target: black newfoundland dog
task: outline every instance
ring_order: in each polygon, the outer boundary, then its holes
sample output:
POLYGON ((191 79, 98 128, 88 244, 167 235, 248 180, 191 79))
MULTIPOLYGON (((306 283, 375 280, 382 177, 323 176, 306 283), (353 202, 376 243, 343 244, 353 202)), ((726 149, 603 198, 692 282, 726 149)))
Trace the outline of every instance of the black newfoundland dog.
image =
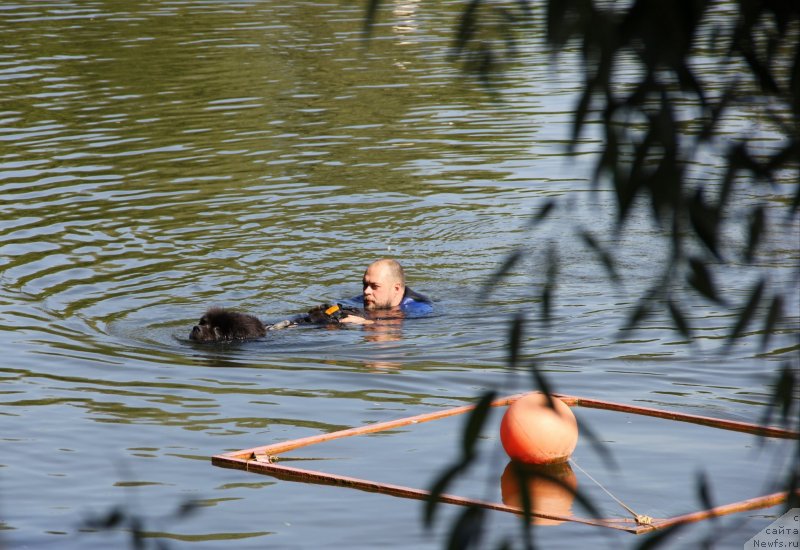
POLYGON ((216 342, 255 339, 265 336, 268 330, 271 330, 304 324, 329 325, 338 324, 340 320, 348 315, 365 315, 361 310, 336 304, 324 304, 311 309, 305 314, 271 325, 266 325, 255 316, 234 311, 225 308, 215 307, 208 309, 191 331, 189 339, 200 342, 216 342))

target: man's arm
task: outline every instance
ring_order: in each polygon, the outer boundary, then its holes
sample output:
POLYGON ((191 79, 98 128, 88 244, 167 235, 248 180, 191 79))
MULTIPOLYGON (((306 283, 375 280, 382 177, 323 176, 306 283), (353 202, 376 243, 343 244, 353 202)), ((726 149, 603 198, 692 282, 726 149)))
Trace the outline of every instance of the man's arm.
POLYGON ((358 316, 354 315, 348 315, 340 320, 340 323, 344 324, 367 325, 374 324, 375 321, 358 316))

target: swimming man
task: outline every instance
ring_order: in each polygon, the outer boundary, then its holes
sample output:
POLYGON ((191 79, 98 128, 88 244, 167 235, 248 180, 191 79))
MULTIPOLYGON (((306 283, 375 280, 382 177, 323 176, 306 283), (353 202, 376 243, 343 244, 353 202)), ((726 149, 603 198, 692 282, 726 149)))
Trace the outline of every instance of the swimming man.
MULTIPOLYGON (((346 305, 350 305, 364 309, 369 314, 391 317, 395 317, 399 313, 401 317, 417 317, 429 314, 433 309, 431 302, 428 298, 406 287, 404 269, 395 259, 380 259, 369 265, 362 278, 363 288, 362 295, 347 301, 346 305)), ((360 324, 373 324, 375 320, 353 315, 349 315, 341 319, 341 323, 360 324)))

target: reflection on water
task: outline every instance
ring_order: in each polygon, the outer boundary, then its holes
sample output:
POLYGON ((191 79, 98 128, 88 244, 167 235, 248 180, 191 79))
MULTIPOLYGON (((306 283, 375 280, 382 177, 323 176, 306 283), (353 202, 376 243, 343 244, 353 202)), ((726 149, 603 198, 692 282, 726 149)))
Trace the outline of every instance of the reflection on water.
MULTIPOLYGON (((567 516, 573 516, 572 508, 578 486, 578 480, 568 461, 552 465, 526 467, 509 462, 503 472, 500 480, 502 500, 506 505, 524 508, 523 491, 522 483, 530 500, 532 513, 539 513, 544 515, 567 516)), ((534 525, 560 525, 564 521, 539 517, 534 517, 533 521, 534 525)))
MULTIPOLYGON (((565 265, 551 332, 526 335, 526 359, 536 357, 558 391, 649 403, 752 421, 769 392, 764 375, 796 349, 797 304, 786 304, 792 318, 760 355, 757 333, 742 340, 722 362, 716 345, 725 334, 718 310, 698 302, 691 312, 700 338, 689 348, 657 317, 630 340, 613 339, 637 289, 602 287, 602 270, 569 227, 604 227, 609 206, 602 193, 590 195, 585 159, 597 145, 588 137, 574 156, 563 153, 578 76, 567 62, 556 73, 549 69, 538 22, 526 40, 531 52, 503 76, 498 96, 486 93, 445 59, 459 6, 426 7, 412 0, 387 3, 372 41, 362 41, 363 7, 355 3, 199 2, 23 2, 4 5, 0 12, 0 306, 3 453, 0 483, 4 533, 0 545, 108 547, 108 539, 80 536, 73 527, 83 513, 135 500, 146 514, 168 514, 184 496, 208 499, 210 510, 162 535, 182 545, 225 538, 230 545, 251 533, 282 548, 317 546, 335 541, 355 548, 436 546, 442 537, 421 535, 417 507, 381 498, 277 484, 253 490, 239 474, 210 468, 208 455, 466 403, 482 388, 497 385, 512 392, 531 382, 504 371, 507 318, 519 308, 528 310, 544 279, 538 257, 550 241, 556 242, 565 265), (261 341, 201 347, 186 340, 189 328, 209 305, 228 306, 272 321, 357 293, 365 265, 383 255, 401 259, 412 287, 436 299, 436 316, 374 327, 327 330, 311 327, 271 333, 261 341), (483 301, 476 300, 477 291, 509 250, 525 245, 532 255, 483 301), (550 197, 570 198, 534 235, 524 230, 532 212, 550 197), (371 510, 372 524, 349 527, 362 510, 371 510)), ((621 262, 633 281, 645 284, 662 249, 652 227, 634 219, 621 262)), ((773 235, 774 280, 790 281, 798 259, 797 244, 773 235)), ((383 438, 394 454, 406 450, 383 438)))

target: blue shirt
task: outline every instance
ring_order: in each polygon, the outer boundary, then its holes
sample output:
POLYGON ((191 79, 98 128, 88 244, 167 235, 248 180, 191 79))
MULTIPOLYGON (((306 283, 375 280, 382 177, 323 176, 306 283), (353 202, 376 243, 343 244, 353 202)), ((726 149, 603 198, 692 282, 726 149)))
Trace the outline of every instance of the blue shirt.
MULTIPOLYGON (((409 318, 420 317, 430 314, 433 310, 433 306, 430 299, 406 287, 403 298, 399 305, 400 310, 404 313, 405 317, 409 318)), ((363 295, 359 295, 344 302, 345 305, 351 305, 355 307, 364 308, 364 304, 363 295)))

